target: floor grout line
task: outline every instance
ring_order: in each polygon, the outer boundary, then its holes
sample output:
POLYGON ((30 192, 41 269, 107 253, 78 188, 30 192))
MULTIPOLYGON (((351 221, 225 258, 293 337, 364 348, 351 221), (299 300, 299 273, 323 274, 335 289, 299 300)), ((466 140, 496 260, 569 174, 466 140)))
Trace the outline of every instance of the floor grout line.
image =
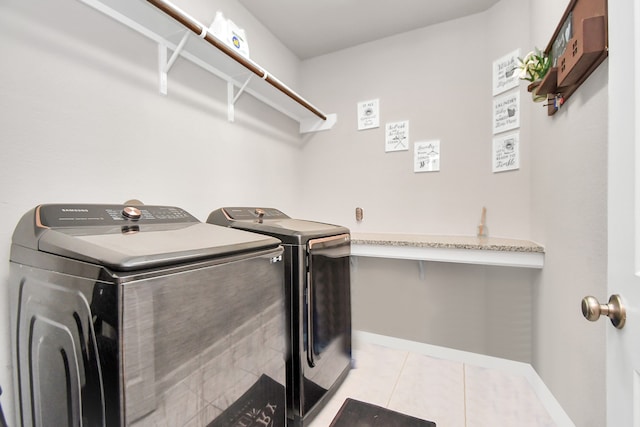
POLYGON ((467 425, 467 399, 466 392, 467 394, 466 387, 466 365, 464 362, 462 365, 462 375, 463 397, 463 406, 464 416, 463 418, 465 427, 469 427, 467 425))
POLYGON ((403 371, 405 367, 410 352, 406 352, 404 359, 395 382, 393 386, 385 407, 389 409, 389 406, 392 398, 395 392, 403 371))

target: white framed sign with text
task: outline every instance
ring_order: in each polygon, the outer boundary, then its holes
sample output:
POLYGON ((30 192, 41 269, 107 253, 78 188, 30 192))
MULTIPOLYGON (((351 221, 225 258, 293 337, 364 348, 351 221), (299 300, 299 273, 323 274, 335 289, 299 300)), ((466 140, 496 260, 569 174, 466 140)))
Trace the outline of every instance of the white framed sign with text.
POLYGON ((518 86, 519 82, 518 59, 521 51, 517 49, 498 59, 493 62, 493 94, 494 96, 518 86))
POLYGON ((387 123, 385 126, 385 152, 404 151, 409 149, 409 121, 402 121, 400 122, 387 123))
POLYGON ((493 141, 493 162, 492 169, 493 173, 519 169, 520 165, 519 150, 519 132, 515 132, 513 133, 507 133, 494 138, 493 141))
POLYGON ((414 172, 434 172, 440 170, 440 140, 432 140, 430 141, 416 142, 414 145, 414 172))
POLYGON ((358 130, 364 130, 379 127, 379 99, 373 99, 375 100, 363 101, 359 102, 357 106, 358 130))

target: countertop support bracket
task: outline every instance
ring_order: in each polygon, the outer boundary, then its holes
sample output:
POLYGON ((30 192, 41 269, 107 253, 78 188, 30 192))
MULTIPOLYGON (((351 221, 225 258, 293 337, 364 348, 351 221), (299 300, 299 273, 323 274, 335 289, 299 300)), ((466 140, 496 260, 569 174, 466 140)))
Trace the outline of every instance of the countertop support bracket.
POLYGON ((418 260, 419 276, 420 280, 424 280, 426 276, 425 273, 425 261, 423 260, 418 260))

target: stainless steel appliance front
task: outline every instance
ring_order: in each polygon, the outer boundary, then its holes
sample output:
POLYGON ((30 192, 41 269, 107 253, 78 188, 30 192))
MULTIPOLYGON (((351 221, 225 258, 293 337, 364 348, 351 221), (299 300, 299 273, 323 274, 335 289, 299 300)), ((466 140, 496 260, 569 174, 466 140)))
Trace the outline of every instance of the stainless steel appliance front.
POLYGON ((264 208, 234 207, 217 209, 210 214, 207 222, 269 235, 280 239, 284 248, 285 278, 288 302, 288 312, 290 351, 287 360, 287 396, 289 424, 296 427, 308 425, 340 385, 349 372, 351 365, 350 254, 350 236, 348 228, 311 221, 293 219, 276 209, 264 208))
POLYGON ((311 410, 321 410, 319 403, 327 399, 329 391, 333 392, 348 370, 351 362, 351 333, 350 270, 349 260, 350 252, 350 237, 346 234, 309 240, 306 247, 298 247, 305 252, 298 255, 306 262, 306 280, 299 282, 304 284, 294 293, 303 299, 297 302, 299 317, 302 321, 298 333, 302 334, 303 350, 293 368, 299 372, 296 376, 302 379, 299 390, 294 396, 300 396, 297 418, 301 418, 300 425, 311 410))
MULTIPOLYGON (((17 228, 12 247, 10 274, 11 319, 18 422, 23 426, 229 426, 248 413, 246 424, 268 421, 277 426, 285 425, 285 300, 283 291, 282 250, 275 239, 264 241, 248 233, 230 236, 225 229, 190 220, 188 224, 160 226, 161 221, 136 222, 134 232, 129 219, 116 227, 89 227, 52 229, 45 226, 35 231, 41 237, 30 243, 33 235, 22 238, 19 234, 37 222, 30 213, 17 228), (155 247, 144 249, 149 238, 157 243, 155 247), (55 246, 62 248, 51 253, 43 250, 55 246), (68 257, 82 248, 82 256, 68 257), (144 251, 148 252, 148 264, 143 263, 144 251), (97 255, 103 258, 102 264, 93 258, 97 255), (189 236, 190 244, 180 236, 189 236), (170 242, 163 242, 162 233, 170 242)), ((87 213, 75 212, 77 218, 87 213)))

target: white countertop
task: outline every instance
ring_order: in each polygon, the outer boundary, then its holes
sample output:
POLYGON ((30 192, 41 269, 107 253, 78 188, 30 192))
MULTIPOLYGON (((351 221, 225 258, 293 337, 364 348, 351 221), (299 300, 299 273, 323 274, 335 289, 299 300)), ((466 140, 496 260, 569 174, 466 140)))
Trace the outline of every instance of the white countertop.
POLYGON ((532 268, 542 268, 544 263, 544 247, 532 241, 495 237, 480 238, 475 236, 452 236, 382 233, 351 233, 351 252, 352 256, 375 257, 428 261, 462 263, 532 268))

